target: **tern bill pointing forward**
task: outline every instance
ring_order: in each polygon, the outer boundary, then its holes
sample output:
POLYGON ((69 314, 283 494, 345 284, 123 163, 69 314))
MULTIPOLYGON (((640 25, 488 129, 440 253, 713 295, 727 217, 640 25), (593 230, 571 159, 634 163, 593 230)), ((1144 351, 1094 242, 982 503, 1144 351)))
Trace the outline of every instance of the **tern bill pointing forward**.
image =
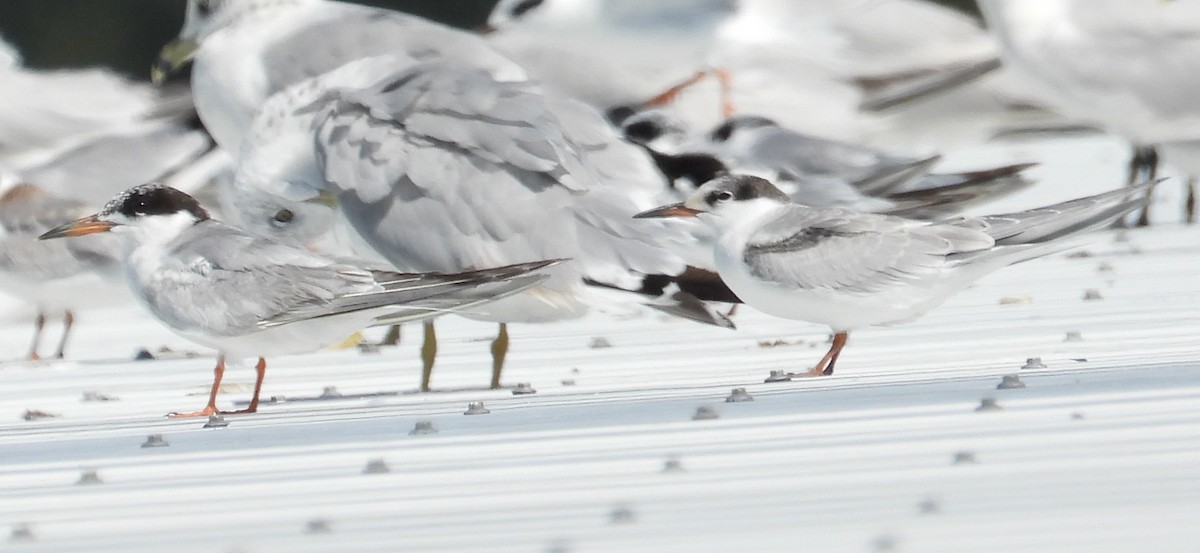
POLYGON ((124 267, 132 292, 154 316, 182 336, 219 351, 209 401, 201 411, 171 416, 205 416, 221 412, 215 405, 226 358, 258 358, 255 390, 248 409, 236 413, 255 413, 266 367, 265 356, 308 352, 336 343, 362 328, 421 319, 499 299, 539 283, 546 277, 533 272, 558 262, 543 261, 451 274, 429 273, 407 274, 373 268, 369 263, 314 254, 300 246, 257 236, 212 219, 194 198, 175 189, 152 183, 132 188, 114 198, 99 213, 62 225, 40 236, 45 239, 110 232, 122 238, 124 267))
POLYGON ((640 213, 637 217, 697 217, 711 225, 717 236, 715 259, 719 275, 745 303, 774 316, 826 324, 834 330, 833 346, 805 376, 830 375, 852 329, 914 320, 987 274, 1004 267, 1059 251, 1072 245, 1061 239, 1104 226, 1135 208, 1148 184, 1016 213, 930 222, 830 208, 818 209, 796 204, 764 178, 733 174, 708 182, 684 202, 640 213))

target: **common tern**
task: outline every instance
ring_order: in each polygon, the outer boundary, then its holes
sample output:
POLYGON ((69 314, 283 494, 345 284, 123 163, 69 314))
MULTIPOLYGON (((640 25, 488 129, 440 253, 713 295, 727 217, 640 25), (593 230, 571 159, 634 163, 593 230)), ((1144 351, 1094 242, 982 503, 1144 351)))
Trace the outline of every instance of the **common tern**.
POLYGON ((716 230, 715 259, 720 275, 745 303, 770 315, 828 325, 834 332, 832 347, 805 376, 831 375, 851 330, 876 325, 904 322, 920 317, 975 281, 1003 267, 1056 252, 1066 247, 1062 239, 1101 227, 1134 209, 1140 200, 1131 198, 1149 185, 1130 190, 1120 190, 1017 213, 931 222, 835 209, 818 209, 790 202, 789 197, 765 179, 746 175, 731 175, 706 183, 684 202, 641 213, 638 217, 698 217, 716 230))
MULTIPOLYGON (((1094 123, 1134 143, 1134 154, 1131 159, 1130 184, 1154 179, 1161 149, 1163 159, 1191 177, 1187 186, 1187 221, 1195 219, 1195 179, 1200 176, 1200 105, 1194 100, 1200 93, 1200 3, 1156 0, 983 0, 979 3, 991 32, 997 37, 1006 67, 1021 74, 1031 85, 1029 91, 1051 108, 1087 122, 1094 123)), ((1148 223, 1148 211, 1143 209, 1139 224, 1148 223)))
POLYGON ((119 245, 113 236, 95 236, 70 242, 38 242, 37 237, 42 233, 86 214, 90 210, 83 202, 53 195, 35 185, 21 183, 11 187, 0 196, 0 227, 4 228, 0 240, 0 288, 36 305, 35 333, 27 357, 32 360, 40 359, 39 346, 47 316, 63 316, 63 331, 53 357, 63 359, 77 310, 119 304, 130 299, 122 280, 119 245))
POLYGON ((266 368, 265 357, 311 351, 336 343, 367 326, 422 319, 456 309, 474 307, 537 284, 547 277, 533 272, 554 265, 558 261, 540 261, 453 274, 406 274, 373 268, 367 264, 315 254, 302 247, 251 234, 211 218, 195 199, 175 189, 154 183, 132 188, 112 199, 99 213, 64 224, 41 235, 45 239, 111 232, 122 238, 124 270, 133 293, 154 316, 180 335, 219 352, 208 403, 202 410, 173 416, 203 416, 221 412, 215 404, 227 357, 258 358, 255 388, 248 408, 237 413, 255 413, 266 368))

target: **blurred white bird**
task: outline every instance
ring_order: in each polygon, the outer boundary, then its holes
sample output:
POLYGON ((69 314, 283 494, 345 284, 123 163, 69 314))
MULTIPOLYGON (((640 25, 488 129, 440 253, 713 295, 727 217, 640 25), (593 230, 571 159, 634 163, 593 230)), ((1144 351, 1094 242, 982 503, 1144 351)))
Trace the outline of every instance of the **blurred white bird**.
POLYGON ((1103 226, 1133 209, 1139 201, 1131 198, 1136 191, 1121 190, 1017 213, 931 222, 835 209, 816 209, 794 203, 768 181, 754 176, 730 175, 705 184, 683 203, 666 206, 637 215, 641 217, 699 217, 717 232, 715 256, 720 275, 747 304, 771 315, 829 325, 835 333, 831 349, 811 370, 794 376, 831 375, 850 331, 869 326, 905 322, 917 318, 987 274, 1007 266, 1062 250, 1068 237, 1103 226))
POLYGON ((475 35, 414 16, 378 8, 325 0, 188 0, 185 22, 176 40, 164 47, 151 75, 159 82, 194 57, 191 79, 196 108, 207 129, 225 150, 236 153, 255 113, 269 96, 301 81, 321 75, 353 60, 386 54, 414 62, 442 58, 484 70, 502 80, 525 80, 525 70, 495 51, 475 35))
POLYGON ((78 218, 89 212, 90 208, 82 202, 55 196, 34 185, 22 183, 10 187, 0 197, 0 228, 0 289, 37 306, 35 332, 27 358, 34 360, 41 358, 39 347, 47 316, 63 316, 63 332, 53 357, 63 359, 67 342, 78 310, 119 304, 130 299, 120 272, 119 245, 112 237, 92 237, 69 243, 37 241, 37 237, 50 229, 78 218))
MULTIPOLYGON (((1000 42, 1005 65, 1025 77, 1034 87, 1032 91, 1047 105, 1070 116, 1094 123, 1131 141, 1136 149, 1131 165, 1130 183, 1152 180, 1158 163, 1156 147, 1161 149, 1167 163, 1175 165, 1193 179, 1188 185, 1187 220, 1194 218, 1194 178, 1200 174, 1200 80, 1200 4, 1195 2, 1152 0, 981 0, 980 4, 990 29, 1000 42)), ((1148 223, 1148 214, 1144 210, 1139 222, 1148 223)))
MULTIPOLYGON (((517 60, 551 88, 603 108, 641 105, 699 70, 727 69, 728 102, 739 111, 765 115, 802 131, 847 140, 880 134, 883 120, 860 109, 877 103, 880 93, 899 104, 905 96, 888 93, 901 83, 904 89, 929 94, 980 76, 969 68, 996 68, 994 45, 977 23, 967 15, 920 0, 721 0, 644 2, 632 0, 501 0, 490 15, 488 41, 517 60)), ((710 94, 683 94, 677 105, 694 124, 714 125, 719 114, 710 94)), ((936 111, 931 110, 919 120, 904 120, 910 124, 937 124, 936 111)))

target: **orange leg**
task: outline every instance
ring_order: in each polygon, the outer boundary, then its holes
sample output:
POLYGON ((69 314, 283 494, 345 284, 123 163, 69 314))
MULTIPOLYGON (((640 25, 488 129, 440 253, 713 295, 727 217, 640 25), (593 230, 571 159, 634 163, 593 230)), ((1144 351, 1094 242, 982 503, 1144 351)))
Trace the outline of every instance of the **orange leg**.
POLYGON ((642 108, 659 107, 674 102, 682 91, 704 79, 707 75, 709 71, 697 71, 693 76, 684 81, 669 88, 665 91, 642 104, 642 108))
POLYGON ((64 353, 67 341, 73 326, 74 321, 73 312, 69 310, 65 312, 64 319, 64 326, 62 335, 57 349, 56 358, 60 359, 64 359, 64 353))
POLYGON ((842 350, 845 346, 848 339, 848 332, 843 331, 835 333, 833 342, 830 349, 816 366, 799 376, 827 376, 833 374, 834 366, 842 350))
POLYGON ((172 412, 167 415, 170 418, 178 418, 201 417, 213 415, 219 413, 216 407, 216 399, 225 368, 225 356, 222 354, 218 356, 217 364, 214 368, 214 377, 208 402, 204 409, 195 412, 185 413, 172 412))
POLYGON ((642 104, 642 108, 659 107, 674 102, 683 91, 701 81, 711 73, 719 81, 721 102, 721 111, 722 117, 727 118, 735 114, 735 110, 732 100, 732 79, 729 71, 722 68, 698 71, 693 76, 682 82, 669 88, 662 93, 642 104))
POLYGON ((732 99, 732 78, 730 72, 723 68, 717 68, 712 71, 720 84, 721 106, 721 110, 723 118, 728 118, 734 115, 736 111, 732 99))
POLYGON ((265 358, 260 357, 255 365, 256 375, 256 380, 252 398, 249 405, 246 409, 233 411, 219 411, 219 414, 248 414, 256 412, 259 404, 259 399, 262 386, 265 377, 266 365, 265 358))
POLYGON ((46 316, 40 310, 35 321, 35 332, 31 346, 27 358, 28 360, 35 361, 40 359, 38 352, 40 340, 46 321, 46 316))

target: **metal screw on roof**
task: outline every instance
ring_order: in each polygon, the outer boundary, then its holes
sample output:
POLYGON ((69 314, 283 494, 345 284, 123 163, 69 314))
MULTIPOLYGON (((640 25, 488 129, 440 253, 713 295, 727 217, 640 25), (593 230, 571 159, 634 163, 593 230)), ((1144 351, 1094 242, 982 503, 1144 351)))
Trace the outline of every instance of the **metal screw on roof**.
POLYGON ((209 416, 207 421, 203 428, 223 428, 228 427, 229 423, 222 415, 218 414, 214 414, 209 416))
POLYGON ((719 414, 713 409, 707 406, 702 406, 697 409, 691 420, 711 420, 719 418, 719 414))
POLYGON ((604 337, 595 337, 590 340, 589 347, 593 349, 598 349, 609 348, 613 347, 612 343, 608 339, 604 337))
POLYGON ((755 400, 752 396, 748 394, 745 388, 734 388, 725 400, 726 403, 749 402, 755 400))
POLYGON ((334 386, 327 386, 323 388, 322 394, 319 397, 319 399, 335 399, 342 398, 343 394, 334 386))
POLYGON ((885 534, 876 537, 872 544, 874 551, 881 553, 895 551, 899 542, 895 536, 885 534))
POLYGON ((306 527, 306 532, 310 534, 319 534, 331 532, 331 525, 329 521, 325 519, 312 519, 307 522, 306 527))
POLYGON ((1041 361, 1043 360, 1039 357, 1032 357, 1026 359, 1025 365, 1022 366, 1021 369, 1043 369, 1048 367, 1041 361))
POLYGON ((1102 262, 1097 266, 1097 271, 1102 273, 1113 272, 1114 270, 1113 266, 1106 262, 1102 262))
POLYGON ((27 409, 22 415, 22 419, 26 421, 31 421, 49 418, 56 418, 58 415, 34 409, 27 409))
POLYGON ((81 473, 80 478, 76 481, 76 485, 84 485, 101 484, 102 481, 95 470, 86 470, 81 473))
POLYGON ((973 464, 978 463, 975 453, 970 451, 960 451, 955 453, 952 464, 956 465, 967 464, 973 464))
POLYGON ((1083 341, 1082 337, 1081 332, 1077 331, 1068 331, 1065 336, 1064 342, 1076 342, 1083 341))
POLYGON ((771 370, 768 377, 763 382, 768 383, 786 382, 792 380, 792 376, 784 370, 771 370))
POLYGON ((1076 412, 1071 414, 1071 419, 1074 420, 1083 420, 1085 417, 1084 413, 1080 412, 1076 412))
POLYGON ((279 395, 275 396, 271 396, 266 400, 259 403, 266 404, 270 404, 270 405, 286 403, 287 401, 286 396, 279 395))
POLYGON ((609 515, 609 520, 610 524, 631 524, 637 521, 633 510, 626 506, 618 506, 613 508, 609 515))
POLYGON ((1086 301, 1100 300, 1103 299, 1101 294, 1098 290, 1094 289, 1086 289, 1083 299, 1086 301))
POLYGON ((522 382, 523 383, 518 383, 512 391, 512 395, 525 395, 536 394, 537 392, 530 383, 522 382))
POLYGON ((390 472, 390 468, 383 459, 373 459, 368 462, 363 471, 363 474, 384 474, 390 472))
POLYGON ((941 507, 937 500, 931 498, 927 498, 918 504, 918 512, 921 514, 939 514, 941 511, 941 507))
POLYGON ((31 527, 27 524, 17 524, 12 527, 9 542, 30 542, 35 540, 31 527))
POLYGON ((118 400, 118 398, 97 392, 86 391, 83 392, 81 401, 86 402, 105 402, 118 400))
POLYGON ((564 379, 562 380, 561 381, 561 385, 564 386, 574 386, 577 382, 573 379, 564 379))
POLYGON ((153 434, 148 436, 145 442, 141 446, 141 448, 147 448, 166 447, 170 445, 161 434, 153 434))
POLYGON ((1027 387, 1020 379, 1018 374, 1012 374, 1010 375, 1004 375, 1001 382, 997 385, 997 389, 1019 389, 1027 387))
POLYGON ((409 435, 419 435, 436 434, 438 431, 431 421, 417 421, 413 429, 409 433, 409 435))
POLYGON ((686 472, 680 460, 676 458, 670 458, 665 461, 661 472, 667 473, 680 472, 686 472))
POLYGON ((997 402, 995 398, 982 398, 979 405, 975 410, 976 412, 993 411, 1001 410, 1002 408, 997 402))
POLYGON ((490 410, 486 409, 483 402, 470 402, 468 405, 467 410, 462 414, 467 415, 479 415, 486 414, 490 413, 490 410))
POLYGON ((135 355, 134 360, 139 361, 154 360, 155 357, 148 349, 142 348, 135 355))

